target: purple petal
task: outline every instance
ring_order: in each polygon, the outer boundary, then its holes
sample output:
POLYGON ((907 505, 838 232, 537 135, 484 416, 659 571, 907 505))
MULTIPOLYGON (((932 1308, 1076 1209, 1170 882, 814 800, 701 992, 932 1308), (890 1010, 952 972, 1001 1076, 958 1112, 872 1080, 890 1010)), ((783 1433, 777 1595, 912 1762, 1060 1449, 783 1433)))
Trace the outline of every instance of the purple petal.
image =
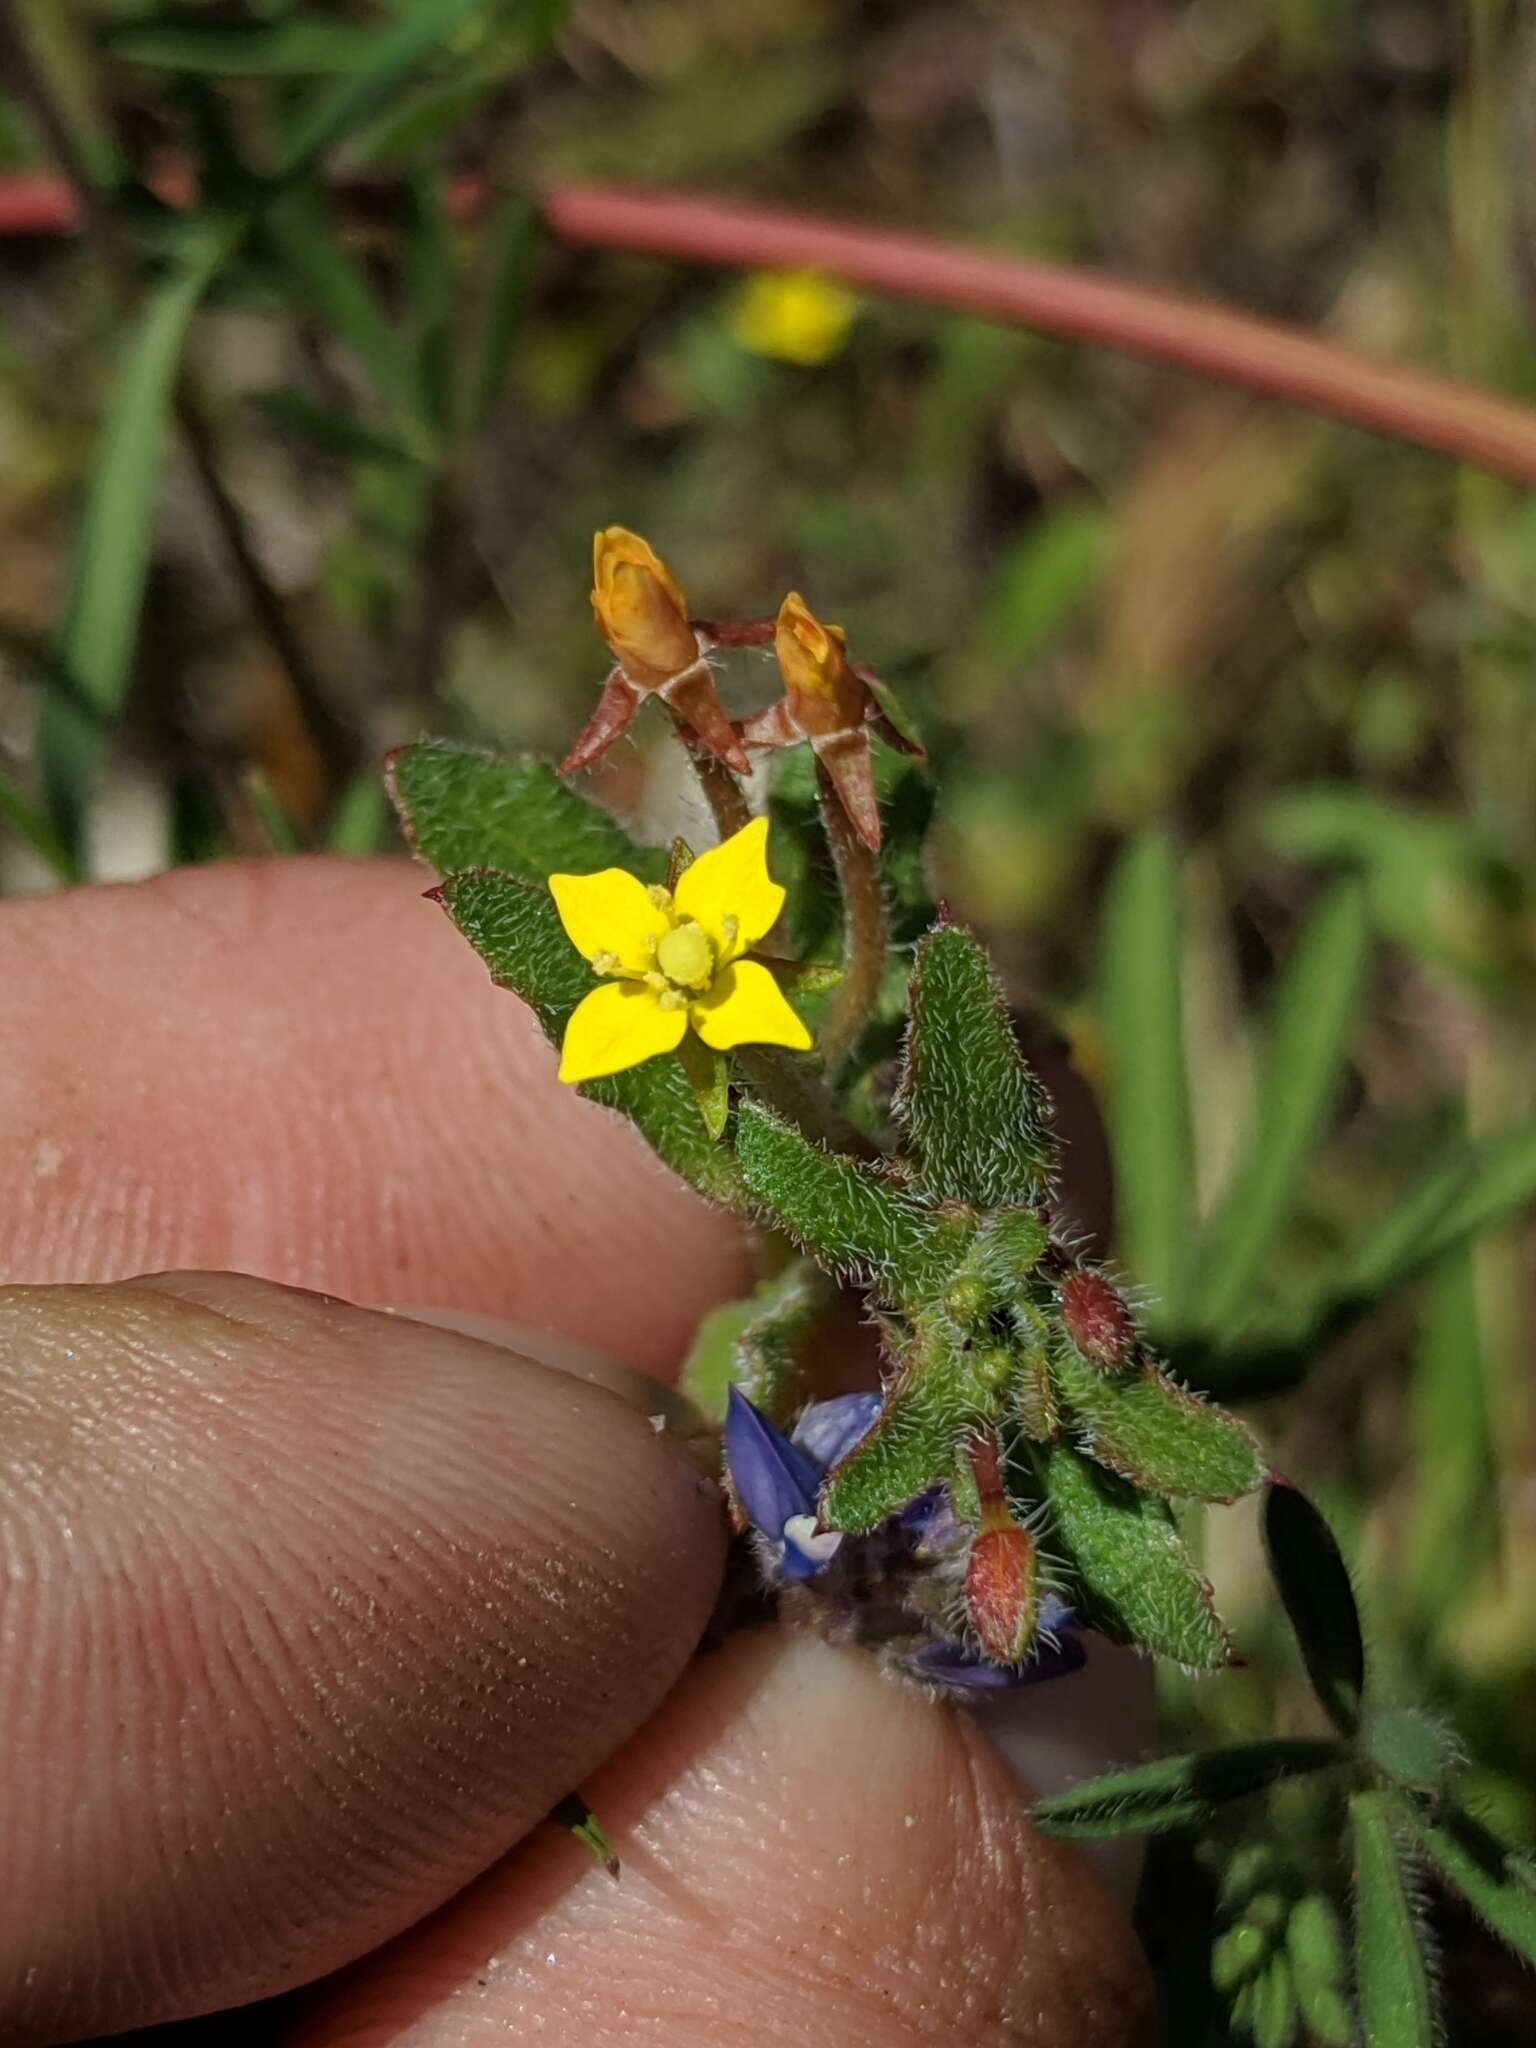
POLYGON ((814 1515, 821 1473, 810 1457, 763 1416, 735 1385, 730 1388, 724 1428, 724 1447, 730 1475, 741 1505, 755 1527, 777 1544, 783 1540, 785 1526, 792 1517, 814 1515))
POLYGON ((801 1415, 792 1432, 792 1441, 809 1455, 823 1472, 844 1458, 869 1430, 880 1411, 882 1397, 877 1391, 846 1394, 813 1404, 801 1415))
POLYGON ((1070 1636, 1057 1644, 1043 1643, 1022 1668, 1010 1669, 973 1657, 958 1643, 940 1642, 919 1652, 911 1661, 915 1674, 928 1682, 970 1689, 1017 1689, 1074 1672, 1086 1663, 1086 1648, 1076 1636, 1070 1636))
POLYGON ((1045 1593, 1042 1597, 1037 1627, 1043 1636, 1054 1636, 1075 1626, 1073 1611, 1069 1604, 1053 1593, 1045 1593))

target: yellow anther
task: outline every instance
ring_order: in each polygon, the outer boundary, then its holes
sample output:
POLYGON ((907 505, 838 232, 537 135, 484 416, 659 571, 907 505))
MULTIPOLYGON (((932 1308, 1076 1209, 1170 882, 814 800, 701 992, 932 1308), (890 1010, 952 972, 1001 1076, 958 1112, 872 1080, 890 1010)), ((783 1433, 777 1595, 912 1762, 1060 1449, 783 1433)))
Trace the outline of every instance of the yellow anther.
POLYGON ((592 957, 591 964, 595 972, 601 975, 614 975, 620 971, 621 964, 617 954, 612 951, 602 951, 592 957))

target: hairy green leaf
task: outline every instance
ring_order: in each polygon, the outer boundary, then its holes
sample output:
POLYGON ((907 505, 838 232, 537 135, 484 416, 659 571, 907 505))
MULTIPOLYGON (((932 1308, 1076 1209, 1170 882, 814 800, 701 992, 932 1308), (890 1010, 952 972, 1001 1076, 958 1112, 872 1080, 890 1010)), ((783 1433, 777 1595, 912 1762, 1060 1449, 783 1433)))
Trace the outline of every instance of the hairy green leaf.
POLYGON ((1264 1502, 1264 1531, 1271 1567, 1317 1697, 1340 1732, 1352 1736, 1358 1730, 1365 1679, 1365 1655, 1358 1612, 1348 1572, 1328 1524, 1304 1494, 1286 1483, 1271 1484, 1264 1502))
POLYGON ((1127 1379, 1101 1373, 1073 1350, 1063 1345, 1052 1359, 1051 1370, 1057 1393, 1081 1426, 1081 1445, 1094 1459, 1144 1489, 1169 1496, 1218 1502, 1234 1500, 1257 1488, 1266 1469, 1252 1434, 1235 1416, 1174 1383, 1152 1365, 1140 1367, 1127 1379))
POLYGON ((1084 1780, 1033 1805, 1032 1818, 1045 1832, 1064 1837, 1084 1839, 1139 1832, 1157 1832, 1208 1822, 1224 1804, 1259 1793, 1279 1780, 1323 1769, 1347 1760, 1347 1752, 1338 1744, 1321 1740, 1276 1739, 1160 1759, 1147 1764, 1084 1780))
POLYGON ((913 1306, 934 1297, 965 1250, 974 1222, 930 1210, 877 1172, 844 1155, 826 1152, 762 1105, 743 1102, 736 1123, 736 1147, 744 1183, 755 1200, 805 1249, 838 1274, 866 1278, 883 1299, 897 1306, 913 1306))
MULTIPOLYGON (((529 1004, 552 1042, 557 1044, 573 1008, 596 982, 584 960, 569 942, 547 889, 499 872, 484 870, 451 876, 436 893, 456 925, 486 961, 495 980, 529 1004)), ((629 1116, 665 1163, 701 1192, 719 1201, 740 1201, 742 1192, 731 1148, 711 1141, 681 1063, 670 1055, 651 1059, 626 1072, 581 1086, 583 1097, 629 1116)))
POLYGON ((1356 1988, 1365 2048, 1433 2048, 1439 2037, 1437 2005, 1429 1960, 1429 1931, 1414 1899, 1398 1828, 1399 1808, 1389 1794, 1372 1790, 1357 1792, 1350 1801, 1354 1877, 1356 1988))
POLYGON ((1129 1270, 1157 1297, 1156 1322, 1177 1328, 1183 1312, 1187 1257, 1193 1234, 1193 1157, 1180 982, 1182 946, 1178 866, 1172 840, 1158 829, 1129 844, 1111 880, 1105 912, 1101 1002, 1111 1069, 1109 1109, 1124 1253, 1129 1270))
POLYGON ((1271 1040, 1261 1075, 1248 1150, 1225 1205, 1210 1234, 1203 1260, 1204 1273, 1194 1323, 1220 1335, 1242 1317, 1289 1215, 1300 1180, 1338 1091, 1365 985, 1371 943, 1362 886, 1352 879, 1337 887, 1312 918, 1276 993, 1271 1040))
POLYGON ((1052 1511, 1054 1540, 1065 1552, 1078 1589, 1074 1603, 1085 1623, 1121 1641, 1138 1643, 1192 1670, 1219 1670, 1232 1661, 1231 1644, 1213 1606, 1210 1586, 1191 1565, 1165 1502, 1104 1471, 1071 1446, 1059 1441, 1038 1454, 1045 1492, 1052 1511))
POLYGON ((648 881, 660 881, 667 861, 663 851, 637 847, 614 818, 563 783, 549 763, 532 756, 504 759, 442 741, 428 741, 398 749, 388 760, 386 778, 410 844, 442 876, 476 867, 494 868, 541 885, 551 872, 592 873, 611 866, 626 867, 648 881))
POLYGON ((1529 1962, 1536 1965, 1536 1861, 1528 1851, 1511 1848, 1471 1816, 1453 1807, 1442 1810, 1436 1820, 1414 1812, 1413 1834, 1443 1878, 1465 1899, 1479 1917, 1501 1938, 1529 1962))
POLYGON ((1046 1193, 1054 1158, 1049 1098, 1016 1043, 1002 992, 985 951, 973 934, 957 924, 940 924, 918 944, 909 990, 910 1022, 895 1113, 908 1132, 920 1184, 935 1199, 959 1199, 984 1208, 1038 1203, 1046 1193))
POLYGON ((819 1503, 820 1519, 829 1527, 857 1534, 872 1528, 954 1473, 970 1421, 960 1397, 961 1338, 945 1318, 935 1318, 926 1326, 886 1393, 877 1421, 843 1461, 828 1474, 819 1503))

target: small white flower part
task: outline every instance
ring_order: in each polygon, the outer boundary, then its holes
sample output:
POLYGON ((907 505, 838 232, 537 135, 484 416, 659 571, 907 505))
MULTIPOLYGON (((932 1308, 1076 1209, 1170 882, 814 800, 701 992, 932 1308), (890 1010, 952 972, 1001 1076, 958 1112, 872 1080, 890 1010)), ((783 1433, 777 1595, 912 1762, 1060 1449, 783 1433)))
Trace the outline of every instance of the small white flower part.
POLYGON ((817 1531, 816 1518, 813 1514, 792 1515, 783 1524, 783 1537, 786 1549, 791 1549, 813 1566, 824 1564, 835 1554, 844 1539, 841 1531, 817 1531))

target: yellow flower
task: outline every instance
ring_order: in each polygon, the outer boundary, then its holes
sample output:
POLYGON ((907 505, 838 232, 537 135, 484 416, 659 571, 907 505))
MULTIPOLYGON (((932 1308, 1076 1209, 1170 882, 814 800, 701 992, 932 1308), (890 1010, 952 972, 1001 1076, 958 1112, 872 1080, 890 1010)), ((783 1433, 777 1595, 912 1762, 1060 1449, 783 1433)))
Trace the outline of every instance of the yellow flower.
POLYGON ((690 1027, 707 1046, 721 1051, 752 1042, 809 1050, 812 1037, 765 966, 742 956, 768 932, 782 909, 786 891, 769 876, 766 859, 768 820, 760 817, 688 866, 672 891, 644 884, 627 870, 612 868, 591 875, 551 875, 549 885, 566 933, 594 969, 609 980, 583 998, 566 1027, 558 1078, 578 1084, 622 1071, 660 1054, 677 1050, 690 1027))
POLYGON ((856 300, 842 287, 814 270, 757 273, 747 278, 737 292, 729 316, 730 330, 739 345, 750 352, 806 366, 820 365, 842 349, 855 316, 856 300))
POLYGON ((698 638, 688 622, 686 599, 670 570, 644 539, 621 526, 609 526, 594 536, 594 585, 591 600, 599 630, 632 680, 644 687, 655 687, 699 661, 698 638))

